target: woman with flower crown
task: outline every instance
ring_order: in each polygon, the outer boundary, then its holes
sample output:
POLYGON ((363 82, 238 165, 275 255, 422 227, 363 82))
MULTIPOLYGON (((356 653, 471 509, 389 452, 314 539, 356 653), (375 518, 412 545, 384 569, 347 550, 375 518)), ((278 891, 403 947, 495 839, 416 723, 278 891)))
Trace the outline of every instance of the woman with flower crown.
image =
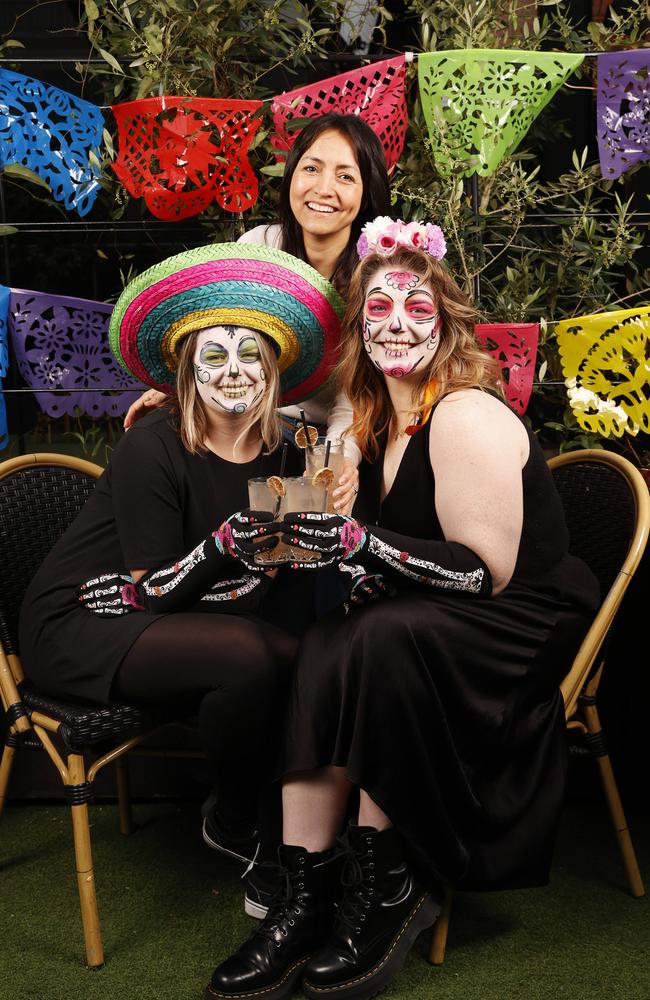
POLYGON ((285 515, 283 539, 320 553, 320 566, 333 565, 357 578, 347 605, 314 624, 302 642, 287 730, 283 767, 284 842, 278 854, 286 885, 257 931, 213 973, 205 1000, 258 996, 273 1000, 289 995, 298 979, 307 998, 373 997, 395 976, 419 932, 433 923, 439 913, 441 883, 473 889, 536 886, 546 882, 565 774, 564 711, 558 685, 594 612, 598 598, 596 582, 585 565, 571 555, 560 501, 536 437, 502 400, 495 363, 474 341, 472 308, 443 265, 444 237, 438 228, 380 219, 364 228, 359 243, 360 262, 350 284, 339 375, 343 389, 354 403, 353 435, 361 448, 360 492, 351 517, 296 512, 285 515), (392 590, 392 599, 354 605, 364 574, 392 590), (358 803, 345 840, 343 874, 335 844, 354 803, 358 803))

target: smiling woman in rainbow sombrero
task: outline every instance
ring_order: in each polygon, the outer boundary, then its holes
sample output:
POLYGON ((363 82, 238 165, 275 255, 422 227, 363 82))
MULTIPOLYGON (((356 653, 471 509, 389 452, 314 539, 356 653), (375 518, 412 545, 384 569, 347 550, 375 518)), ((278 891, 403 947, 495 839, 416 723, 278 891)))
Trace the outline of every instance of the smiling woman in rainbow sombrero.
MULTIPOLYGON (((246 513, 248 478, 276 474, 280 469, 278 404, 303 400, 327 383, 336 359, 342 303, 333 286, 308 265, 274 248, 224 244, 194 249, 165 260, 133 280, 118 300, 110 326, 111 347, 122 365, 147 384, 173 396, 174 404, 147 416, 119 442, 91 498, 40 568, 26 595, 21 621, 21 644, 26 672, 49 695, 107 702, 112 699, 168 704, 197 711, 203 745, 219 777, 219 815, 225 839, 246 853, 255 818, 255 788, 261 776, 259 758, 295 652, 296 638, 278 626, 272 607, 287 606, 297 618, 299 599, 278 601, 273 592, 279 587, 306 590, 297 574, 266 575, 254 562, 255 552, 278 543, 263 534, 271 513, 256 520, 246 513)), ((302 472, 297 453, 289 451, 286 474, 302 472)))

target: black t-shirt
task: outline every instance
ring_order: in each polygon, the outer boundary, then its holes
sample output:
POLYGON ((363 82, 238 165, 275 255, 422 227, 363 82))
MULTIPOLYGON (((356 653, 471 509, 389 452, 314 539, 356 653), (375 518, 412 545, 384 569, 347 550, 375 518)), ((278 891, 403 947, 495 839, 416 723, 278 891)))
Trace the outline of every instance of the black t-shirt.
MULTIPOLYGON (((157 616, 135 613, 112 619, 99 618, 80 607, 76 591, 81 583, 102 573, 159 568, 185 555, 216 529, 231 514, 248 506, 248 478, 278 474, 280 463, 280 449, 269 455, 261 453, 252 461, 236 465, 212 453, 191 454, 184 448, 170 412, 162 409, 140 420, 119 442, 95 490, 76 519, 49 554, 29 586, 20 616, 20 649, 26 673, 36 681, 40 689, 54 695, 107 700, 113 676, 134 641, 157 616)), ((304 462, 296 449, 289 448, 285 474, 301 474, 304 462)), ((235 561, 227 570, 229 578, 248 572, 235 561)), ((214 611, 228 610, 216 601, 214 611)))

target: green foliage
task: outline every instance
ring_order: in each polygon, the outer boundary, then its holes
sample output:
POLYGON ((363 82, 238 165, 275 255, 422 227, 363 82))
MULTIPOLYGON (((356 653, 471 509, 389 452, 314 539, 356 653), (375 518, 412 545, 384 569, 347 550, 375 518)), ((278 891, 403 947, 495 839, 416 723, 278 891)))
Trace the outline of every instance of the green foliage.
MULTIPOLYGON (((113 422, 109 419, 102 425, 88 420, 80 409, 76 408, 75 412, 76 430, 66 432, 64 436, 75 442, 80 449, 81 455, 86 459, 105 466, 107 465, 116 440, 116 434, 113 422)), ((122 430, 118 424, 117 437, 121 436, 122 430)))
MULTIPOLYGON (((647 211, 647 203, 634 207, 630 198, 636 179, 647 165, 634 168, 615 183, 603 179, 592 152, 574 146, 559 94, 547 107, 522 144, 487 178, 478 178, 473 207, 470 182, 456 175, 443 179, 437 174, 416 85, 411 85, 406 149, 391 181, 396 215, 437 221, 447 233, 449 267, 473 297, 482 320, 540 320, 542 326, 535 389, 528 415, 550 447, 601 446, 603 440, 581 431, 568 406, 553 327, 560 318, 641 304, 650 284, 650 270, 642 262, 642 237, 635 211, 647 211), (539 169, 550 138, 565 149, 561 176, 539 169)), ((103 65, 85 63, 77 67, 83 83, 91 74, 106 103, 164 94, 264 99, 271 95, 278 79, 268 77, 272 70, 296 71, 341 46, 338 28, 345 6, 342 0, 320 0, 315 4, 283 0, 83 0, 80 22, 103 65)), ((609 8, 613 28, 593 22, 581 31, 569 20, 563 0, 408 0, 404 8, 419 19, 421 51, 472 48, 504 48, 590 52, 650 45, 648 2, 627 4, 625 14, 609 8)), ((251 156, 260 180, 260 194, 254 221, 275 218, 278 167, 269 140, 268 116, 254 139, 251 156)), ((104 182, 110 217, 120 218, 129 198, 106 170, 104 182)), ((232 234, 217 207, 202 214, 207 241, 232 234)), ((570 85, 595 87, 595 61, 587 59, 570 85)), ((390 28, 390 14, 377 3, 366 4, 381 16, 376 35, 380 42, 390 28)), ((105 168, 114 156, 111 136, 104 135, 105 168)), ((648 465, 647 444, 640 435, 634 446, 648 465)), ((133 263, 124 257, 123 281, 133 276, 133 263)))
MULTIPOLYGON (((112 70, 112 100, 124 100, 162 94, 248 99, 265 96, 264 76, 281 66, 294 68, 325 52, 325 43, 336 35, 337 9, 340 5, 334 0, 320 0, 315 17, 310 15, 310 7, 296 0, 220 0, 146 0, 84 0, 83 24, 94 49, 112 70)), ((104 72, 91 65, 79 69, 88 73, 104 72)))
MULTIPOLYGON (((551 102, 522 144, 487 178, 477 179, 478 211, 473 210, 469 183, 457 176, 446 179, 438 177, 418 96, 410 110, 409 139, 392 188, 397 213, 405 217, 435 219, 447 233, 450 266, 475 302, 483 321, 541 321, 535 392, 528 412, 532 423, 549 445, 565 450, 574 447, 602 447, 603 439, 581 430, 568 405, 554 332, 554 322, 570 316, 631 307, 647 301, 650 270, 639 262, 643 240, 631 203, 635 175, 648 166, 635 167, 615 183, 602 179, 598 163, 588 163, 588 150, 573 150, 570 167, 556 179, 541 181, 539 155, 549 137, 564 136, 567 149, 571 150, 571 136, 556 103, 551 102)), ((561 0, 536 5, 540 15, 533 16, 525 0, 462 2, 455 0, 411 0, 409 7, 421 17, 422 50, 477 48, 551 49, 585 52, 616 47, 632 48, 643 37, 648 45, 648 7, 634 4, 624 18, 612 12, 616 31, 592 23, 582 34, 567 19, 561 0)), ((650 465, 650 446, 640 434, 636 449, 625 439, 621 446, 635 457, 650 465)), ((595 86, 595 63, 586 59, 576 85, 595 86)), ((444 144, 444 123, 440 118, 441 140, 444 144)))

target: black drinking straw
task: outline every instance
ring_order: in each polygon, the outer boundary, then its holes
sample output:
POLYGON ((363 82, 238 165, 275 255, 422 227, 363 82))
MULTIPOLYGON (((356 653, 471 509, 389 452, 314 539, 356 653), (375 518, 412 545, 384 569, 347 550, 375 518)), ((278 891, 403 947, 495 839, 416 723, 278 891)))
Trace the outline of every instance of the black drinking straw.
POLYGON ((324 461, 324 467, 327 467, 330 453, 331 445, 331 440, 326 438, 326 443, 324 461))
MULTIPOLYGON (((288 449, 288 444, 285 440, 283 444, 280 467, 279 476, 282 480, 284 476, 288 449)), ((277 496, 275 507, 273 514, 274 518, 278 516, 281 504, 282 496, 277 496)))
POLYGON ((306 441, 306 446, 310 453, 313 452, 313 447, 310 441, 308 426, 305 414, 303 409, 300 409, 300 416, 302 424, 304 429, 306 441))

